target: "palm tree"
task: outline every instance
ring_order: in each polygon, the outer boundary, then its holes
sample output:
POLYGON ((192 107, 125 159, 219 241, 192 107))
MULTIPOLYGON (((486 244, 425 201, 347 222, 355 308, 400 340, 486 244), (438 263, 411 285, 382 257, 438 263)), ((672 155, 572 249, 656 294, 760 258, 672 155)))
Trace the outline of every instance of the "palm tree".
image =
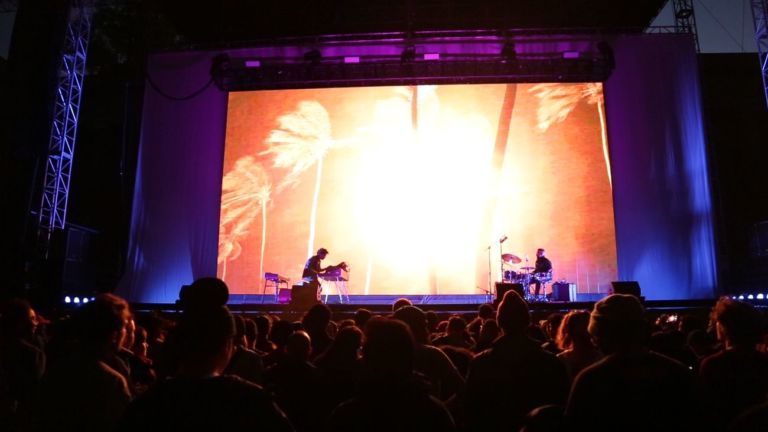
MULTIPOLYGON (((491 237, 491 233, 493 216, 497 206, 498 200, 498 192, 501 181, 501 174, 508 144, 510 126, 515 104, 517 91, 517 84, 512 83, 506 85, 504 98, 501 106, 495 141, 494 148, 491 160, 491 171, 490 186, 494 192, 486 203, 483 220, 484 222, 479 241, 478 250, 484 250, 487 246, 487 242, 491 237)), ((478 254, 478 259, 476 263, 476 275, 479 280, 486 272, 487 265, 483 254, 478 254)), ((492 290, 490 279, 489 282, 489 290, 492 290)))
POLYGON ((310 230, 307 256, 313 255, 318 200, 322 175, 323 159, 325 155, 334 145, 334 141, 331 135, 331 126, 328 112, 318 101, 303 101, 298 104, 297 110, 283 115, 278 118, 278 128, 273 129, 265 141, 269 148, 258 155, 274 155, 273 167, 289 169, 288 173, 278 185, 276 190, 278 193, 287 187, 294 187, 298 182, 299 176, 313 165, 316 165, 316 177, 310 219, 310 230))
POLYGON ((249 233, 249 229, 258 214, 262 213, 262 229, 259 279, 263 278, 264 272, 264 256, 266 237, 267 211, 267 205, 270 200, 272 186, 268 175, 262 165, 256 161, 253 156, 246 156, 237 160, 232 170, 223 177, 218 263, 222 266, 222 279, 226 278, 227 262, 238 258, 242 250, 240 240, 249 233))
POLYGON ((551 83, 536 84, 529 90, 539 99, 540 103, 537 112, 537 127, 542 131, 546 131, 552 124, 563 122, 575 108, 580 101, 584 100, 589 104, 597 105, 598 114, 601 128, 601 136, 603 155, 605 162, 609 184, 612 188, 609 152, 607 141, 607 134, 603 109, 603 86, 599 83, 589 83, 568 85, 551 83))

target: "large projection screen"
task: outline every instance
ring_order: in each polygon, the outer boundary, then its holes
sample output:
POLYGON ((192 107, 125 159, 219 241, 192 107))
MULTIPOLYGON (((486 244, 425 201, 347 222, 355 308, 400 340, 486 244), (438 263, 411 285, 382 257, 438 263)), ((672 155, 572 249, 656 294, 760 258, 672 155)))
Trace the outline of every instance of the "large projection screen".
POLYGON ((237 92, 229 94, 222 186, 217 275, 225 280, 234 294, 261 294, 265 271, 298 280, 306 259, 322 246, 330 251, 324 266, 344 261, 350 265, 348 288, 351 294, 484 294, 505 270, 520 272, 535 264, 537 248, 544 248, 554 267, 554 279, 576 283, 579 292, 606 292, 617 277, 616 239, 602 83, 561 83, 368 87, 237 92), (523 259, 522 263, 501 265, 500 253, 511 253, 523 259))

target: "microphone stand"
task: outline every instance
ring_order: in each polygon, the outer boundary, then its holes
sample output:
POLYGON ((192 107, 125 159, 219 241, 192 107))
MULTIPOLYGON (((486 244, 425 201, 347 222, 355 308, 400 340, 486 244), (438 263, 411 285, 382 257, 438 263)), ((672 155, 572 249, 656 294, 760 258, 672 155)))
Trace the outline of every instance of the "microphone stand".
POLYGON ((487 245, 488 257, 488 287, 487 296, 489 297, 489 301, 493 299, 490 298, 493 296, 492 283, 492 272, 491 267, 492 269, 491 249, 491 245, 489 245, 488 247, 487 245))

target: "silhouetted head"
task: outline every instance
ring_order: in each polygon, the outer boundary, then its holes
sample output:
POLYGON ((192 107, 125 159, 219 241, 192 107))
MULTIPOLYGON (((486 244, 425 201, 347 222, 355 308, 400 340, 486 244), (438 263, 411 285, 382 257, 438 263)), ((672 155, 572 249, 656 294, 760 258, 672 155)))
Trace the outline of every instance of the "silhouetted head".
POLYGON ((185 310, 189 310, 212 307, 224 306, 228 302, 229 290, 225 282, 217 278, 211 277, 205 277, 196 280, 190 285, 182 287, 179 294, 179 302, 185 310))
POLYGON ((316 334, 322 332, 326 332, 333 313, 328 306, 324 304, 316 304, 309 309, 305 314, 302 320, 302 324, 305 330, 310 334, 316 334))
POLYGON ((311 353, 311 338, 305 331, 298 331, 293 333, 287 338, 286 351, 287 357, 295 361, 302 362, 308 361, 311 353))
POLYGON ((355 357, 361 348, 363 339, 363 333, 357 326, 347 326, 340 329, 328 351, 338 355, 346 357, 355 357))
POLYGON ((586 311, 570 311, 564 317, 557 333, 556 341, 559 348, 563 350, 571 349, 574 345, 582 343, 590 343, 590 336, 588 331, 588 327, 590 319, 590 313, 586 311))
POLYGON ((246 344, 249 348, 253 348, 259 334, 257 325, 255 321, 250 318, 245 318, 245 330, 246 344))
POLYGON ((525 334, 526 329, 530 323, 530 314, 528 309, 528 305, 517 292, 511 290, 506 292, 501 303, 499 305, 497 311, 497 321, 500 327, 506 335, 521 335, 525 334))
POLYGON ((294 331, 292 323, 288 321, 282 320, 277 320, 272 326, 269 339, 278 347, 282 347, 286 345, 289 337, 294 331))
POLYGON ((101 294, 92 301, 82 306, 76 316, 76 329, 79 340, 87 350, 102 354, 117 352, 123 342, 126 332, 126 325, 131 315, 127 302, 122 298, 112 294, 101 294))
POLYGON ((591 313, 588 330, 600 349, 606 354, 622 351, 630 350, 634 348, 647 346, 648 340, 649 327, 644 317, 644 309, 637 297, 624 294, 613 294, 596 303, 591 313))
POLYGON ((373 316, 372 311, 362 308, 356 311, 354 317, 355 325, 361 329, 364 329, 366 324, 373 316))
POLYGON ((393 318, 403 322, 409 327, 410 331, 417 343, 424 344, 428 342, 429 336, 426 317, 425 313, 417 307, 413 306, 403 306, 394 313, 393 318))
POLYGON ((318 250, 316 255, 322 260, 326 258, 329 253, 327 249, 323 248, 318 249, 318 250))
POLYGON ((4 306, 0 318, 0 329, 8 336, 28 339, 33 337, 38 325, 37 315, 29 302, 25 300, 16 298, 9 300, 4 306))
POLYGON ((460 335, 464 333, 466 329, 467 325, 466 321, 459 316, 453 316, 449 318, 447 329, 447 333, 453 335, 460 335))
POLYGON ((398 298, 393 304, 392 311, 395 312, 401 308, 407 306, 412 306, 412 303, 409 299, 405 298, 398 298))
POLYGON ((492 341, 499 337, 501 333, 501 330, 496 320, 494 319, 488 319, 483 322, 480 331, 479 339, 483 341, 492 341))
POLYGON ((750 304, 732 299, 727 297, 723 297, 719 299, 714 308, 713 314, 717 328, 717 334, 719 339, 725 342, 727 346, 744 347, 753 346, 761 340, 763 327, 762 317, 759 311, 750 304))
POLYGON ((366 376, 370 379, 387 382, 392 381, 400 381, 410 378, 413 372, 415 345, 407 324, 395 319, 391 320, 380 318, 371 319, 366 327, 365 340, 363 347, 363 358, 366 376))
POLYGON ((558 405, 544 405, 534 409, 525 416, 523 427, 519 430, 522 432, 556 432, 564 430, 564 410, 562 406, 558 405))
POLYGON ((257 315, 254 320, 257 328, 256 332, 258 337, 265 338, 270 334, 270 330, 272 325, 272 322, 269 317, 262 315, 257 315))
POLYGON ((216 306, 202 309, 196 309, 186 312, 181 316, 173 333, 175 345, 178 349, 179 363, 183 374, 195 375, 218 374, 226 368, 233 348, 233 339, 236 333, 235 321, 226 306, 216 306))
POLYGON ((484 320, 486 319, 495 318, 495 311, 493 307, 493 305, 486 303, 485 304, 481 304, 478 309, 478 317, 479 317, 484 320))

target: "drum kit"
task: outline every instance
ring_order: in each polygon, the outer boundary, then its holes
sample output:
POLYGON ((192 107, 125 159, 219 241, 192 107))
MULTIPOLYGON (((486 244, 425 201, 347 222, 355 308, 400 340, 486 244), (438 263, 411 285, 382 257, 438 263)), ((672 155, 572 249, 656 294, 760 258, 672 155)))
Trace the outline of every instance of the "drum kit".
POLYGON ((526 300, 531 301, 545 301, 546 297, 543 289, 538 297, 531 293, 529 287, 538 280, 544 286, 552 280, 552 271, 534 273, 535 267, 527 265, 529 260, 525 257, 525 266, 519 267, 515 269, 511 266, 523 263, 523 259, 511 253, 503 253, 501 257, 503 272, 503 282, 510 283, 518 283, 523 285, 526 296, 526 300))

